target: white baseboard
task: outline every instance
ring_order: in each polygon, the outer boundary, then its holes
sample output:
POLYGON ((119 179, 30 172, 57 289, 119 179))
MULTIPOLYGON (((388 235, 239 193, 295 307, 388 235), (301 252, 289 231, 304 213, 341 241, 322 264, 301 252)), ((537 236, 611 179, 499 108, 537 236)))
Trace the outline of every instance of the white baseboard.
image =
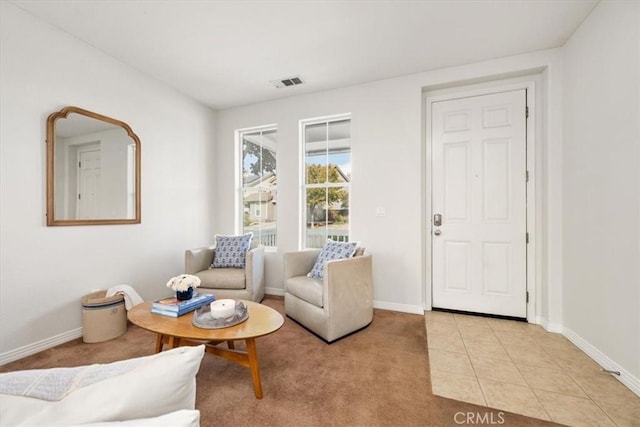
POLYGON ((408 313, 413 314, 417 314, 424 315, 424 308, 420 305, 415 305, 401 304, 385 302, 377 301, 373 301, 373 307, 379 309, 408 313))
POLYGON ((76 329, 56 335, 28 345, 0 354, 0 366, 20 359, 72 340, 83 336, 82 329, 81 327, 76 329))
POLYGON ((265 287, 265 294, 269 295, 280 296, 284 296, 284 289, 280 288, 269 287, 265 287))
POLYGON ((633 392, 640 397, 640 379, 634 376, 580 336, 570 329, 565 327, 563 330, 562 334, 595 361, 599 365, 603 368, 608 370, 620 372, 620 375, 611 375, 621 382, 633 392))
MULTIPOLYGON (((379 309, 402 312, 406 313, 415 314, 424 314, 424 307, 417 305, 413 305, 390 303, 386 302, 374 301, 373 303, 373 307, 379 309)), ((265 294, 268 295, 280 296, 284 296, 284 290, 280 288, 265 287, 265 294)))
POLYGON ((562 333, 563 331, 563 327, 561 324, 553 323, 549 323, 547 319, 537 315, 535 320, 537 324, 543 327, 546 331, 556 333, 562 333))

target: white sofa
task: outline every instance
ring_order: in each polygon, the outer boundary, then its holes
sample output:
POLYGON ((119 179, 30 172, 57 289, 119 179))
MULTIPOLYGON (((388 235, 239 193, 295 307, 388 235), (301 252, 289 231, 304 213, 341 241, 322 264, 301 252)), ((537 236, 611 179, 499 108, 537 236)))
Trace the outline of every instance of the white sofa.
POLYGON ((196 377, 204 352, 204 345, 192 347, 181 347, 149 356, 125 360, 107 364, 89 365, 73 368, 34 369, 0 374, 0 426, 120 426, 135 427, 168 425, 178 427, 199 427, 199 411, 195 410, 196 377))

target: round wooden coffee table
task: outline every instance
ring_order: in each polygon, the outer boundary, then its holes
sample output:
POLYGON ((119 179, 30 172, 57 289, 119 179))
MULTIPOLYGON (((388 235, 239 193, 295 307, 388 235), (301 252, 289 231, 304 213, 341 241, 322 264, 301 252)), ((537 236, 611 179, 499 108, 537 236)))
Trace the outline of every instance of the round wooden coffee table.
POLYGON ((282 315, 270 307, 258 303, 242 300, 249 312, 249 319, 237 325, 225 328, 215 329, 205 329, 196 327, 192 324, 193 312, 174 318, 151 313, 152 302, 148 302, 134 306, 128 313, 128 318, 133 324, 157 334, 155 352, 160 352, 166 343, 171 349, 183 345, 196 345, 205 344, 207 352, 239 364, 250 369, 252 376, 255 396, 259 399, 263 397, 255 339, 275 332, 281 328, 284 323, 282 315), (236 350, 234 344, 235 340, 244 340, 246 344, 246 351, 236 350), (219 347, 219 344, 227 342, 227 348, 219 347))

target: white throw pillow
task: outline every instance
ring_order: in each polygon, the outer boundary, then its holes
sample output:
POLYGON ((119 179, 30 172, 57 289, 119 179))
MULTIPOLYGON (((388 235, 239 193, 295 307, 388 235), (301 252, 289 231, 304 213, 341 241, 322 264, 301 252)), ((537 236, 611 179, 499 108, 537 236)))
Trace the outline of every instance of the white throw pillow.
POLYGON ((253 233, 249 232, 242 235, 216 235, 216 243, 213 261, 212 260, 211 268, 244 268, 246 261, 246 253, 250 250, 253 233))
POLYGON ((204 345, 193 347, 181 347, 147 357, 145 363, 127 372, 75 390, 59 401, 49 401, 28 397, 5 394, 0 395, 2 411, 0 411, 0 426, 36 425, 40 426, 57 425, 67 425, 149 418, 184 409, 191 410, 195 409, 195 378, 205 351, 204 345))
POLYGON ((354 253, 359 242, 337 242, 329 240, 324 246, 319 254, 311 271, 306 275, 309 277, 319 279, 323 278, 324 265, 328 261, 339 259, 343 259, 351 257, 354 253))

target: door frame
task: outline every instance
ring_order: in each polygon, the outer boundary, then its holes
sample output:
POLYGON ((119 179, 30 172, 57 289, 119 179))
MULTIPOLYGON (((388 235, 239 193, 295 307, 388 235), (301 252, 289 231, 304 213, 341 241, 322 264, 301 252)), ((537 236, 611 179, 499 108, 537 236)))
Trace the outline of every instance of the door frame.
POLYGON ((526 228, 529 235, 529 242, 526 249, 526 287, 529 298, 526 309, 528 322, 536 324, 540 314, 537 310, 541 305, 539 300, 540 292, 541 263, 538 251, 541 245, 537 245, 537 237, 542 236, 542 227, 540 221, 541 197, 539 190, 537 169, 540 165, 541 158, 536 137, 540 132, 539 116, 536 112, 536 101, 540 95, 538 91, 541 85, 535 75, 521 78, 494 81, 480 84, 452 86, 444 89, 427 90, 423 91, 423 122, 424 156, 423 181, 425 188, 423 200, 423 253, 425 257, 423 264, 424 289, 423 298, 425 311, 432 311, 432 227, 431 223, 432 205, 432 191, 433 185, 431 173, 432 169, 432 125, 431 121, 432 105, 435 102, 516 90, 526 89, 526 103, 529 114, 526 126, 526 168, 529 174, 526 190, 526 228))

